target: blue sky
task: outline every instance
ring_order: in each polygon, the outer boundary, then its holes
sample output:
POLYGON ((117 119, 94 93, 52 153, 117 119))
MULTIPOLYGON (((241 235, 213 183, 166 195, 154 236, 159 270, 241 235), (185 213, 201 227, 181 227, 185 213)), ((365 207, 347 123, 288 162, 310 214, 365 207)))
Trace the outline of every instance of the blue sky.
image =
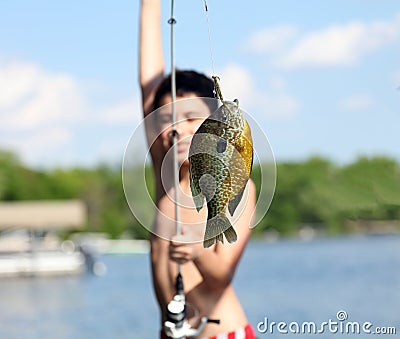
MULTIPOLYGON (((256 119, 267 135, 278 161, 298 161, 313 155, 320 155, 338 163, 347 163, 361 156, 385 155, 400 160, 399 134, 400 124, 400 33, 400 7, 397 1, 341 0, 329 1, 224 1, 208 0, 215 73, 221 77, 222 90, 226 99, 239 98, 242 107, 256 119)), ((141 117, 137 62, 139 1, 84 1, 16 0, 0 2, 0 148, 13 150, 27 163, 36 167, 85 165, 90 166, 102 161, 117 163, 121 161, 125 147, 132 133, 139 124, 141 117)), ((176 65, 180 68, 191 68, 211 74, 212 70, 203 0, 175 0, 176 34, 176 65)), ((163 33, 166 64, 169 69, 169 1, 163 1, 163 33)))

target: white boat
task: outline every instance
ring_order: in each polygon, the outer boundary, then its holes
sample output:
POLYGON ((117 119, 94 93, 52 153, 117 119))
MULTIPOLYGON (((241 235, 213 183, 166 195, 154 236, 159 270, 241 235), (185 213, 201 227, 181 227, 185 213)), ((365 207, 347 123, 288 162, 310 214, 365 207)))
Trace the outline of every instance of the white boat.
POLYGON ((86 268, 85 256, 80 252, 76 251, 68 253, 61 251, 36 251, 34 252, 26 252, 2 254, 0 256, 0 277, 34 276, 49 276, 77 274, 84 272, 86 268))
POLYGON ((88 269, 97 274, 105 273, 105 267, 94 258, 90 251, 81 246, 77 248, 73 242, 69 240, 62 242, 53 233, 60 229, 80 228, 86 219, 86 209, 82 202, 74 200, 66 201, 38 201, 6 202, 0 203, 0 230, 2 229, 0 240, 0 277, 31 276, 69 275, 82 273, 88 269))
POLYGON ((128 255, 133 254, 146 254, 150 252, 150 245, 149 241, 145 240, 133 239, 126 238, 118 239, 109 239, 108 235, 104 233, 77 233, 71 238, 75 243, 80 244, 83 248, 87 248, 89 252, 101 254, 103 255, 124 254, 128 255))

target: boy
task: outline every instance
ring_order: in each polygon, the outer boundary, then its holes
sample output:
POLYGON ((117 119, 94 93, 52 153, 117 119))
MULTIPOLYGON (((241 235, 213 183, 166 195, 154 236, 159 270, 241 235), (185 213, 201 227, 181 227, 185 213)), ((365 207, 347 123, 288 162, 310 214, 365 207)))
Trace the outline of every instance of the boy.
MULTIPOLYGON (((202 97, 213 97, 214 84, 208 77, 193 71, 180 71, 176 73, 177 91, 177 117, 176 132, 178 136, 177 146, 179 170, 179 211, 182 234, 177 236, 174 231, 175 206, 172 180, 168 173, 165 177, 163 171, 171 165, 167 155, 172 145, 171 132, 171 109, 161 109, 154 115, 152 123, 146 123, 146 131, 149 143, 156 183, 156 210, 151 239, 151 257, 153 284, 161 314, 161 329, 164 323, 166 307, 175 294, 175 281, 177 274, 177 264, 181 265, 187 303, 197 310, 201 316, 220 320, 220 324, 207 324, 198 338, 215 338, 219 334, 224 334, 230 338, 255 338, 254 332, 249 324, 231 283, 238 263, 249 238, 255 206, 255 188, 253 183, 249 180, 243 200, 247 205, 235 221, 234 226, 239 238, 234 244, 218 243, 207 249, 203 248, 201 231, 192 225, 200 225, 203 231, 207 215, 207 207, 197 212, 192 201, 190 187, 188 154, 191 138, 202 122, 211 111, 205 100, 195 98, 202 97), (179 99, 189 99, 180 103, 179 99)), ((141 5, 139 65, 144 118, 152 118, 150 112, 171 102, 170 79, 164 77, 164 63, 162 49, 160 19, 160 0, 142 0, 141 5)), ((162 330, 160 338, 167 338, 162 330)))

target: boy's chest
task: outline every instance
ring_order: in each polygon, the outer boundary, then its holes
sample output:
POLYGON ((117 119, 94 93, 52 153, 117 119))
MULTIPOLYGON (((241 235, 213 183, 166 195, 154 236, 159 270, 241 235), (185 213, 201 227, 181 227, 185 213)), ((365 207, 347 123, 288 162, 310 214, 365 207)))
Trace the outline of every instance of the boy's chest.
MULTIPOLYGON (((207 208, 206 204, 198 213, 193 203, 186 203, 183 201, 179 206, 178 210, 179 216, 179 227, 182 233, 190 239, 195 242, 203 241, 204 234, 207 217, 207 208)), ((171 235, 167 238, 170 238, 176 235, 175 208, 175 204, 169 198, 165 197, 166 198, 161 200, 158 206, 157 216, 157 225, 158 229, 162 228, 162 233, 171 235)))

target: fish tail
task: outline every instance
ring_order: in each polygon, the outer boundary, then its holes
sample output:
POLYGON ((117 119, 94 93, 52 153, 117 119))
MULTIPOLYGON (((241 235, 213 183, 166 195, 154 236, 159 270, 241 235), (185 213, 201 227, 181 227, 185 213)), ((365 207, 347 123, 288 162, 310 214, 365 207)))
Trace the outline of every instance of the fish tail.
POLYGON ((218 214, 218 215, 207 221, 204 240, 203 245, 205 249, 213 245, 214 243, 219 241, 223 244, 223 234, 225 234, 227 241, 231 243, 237 240, 237 236, 235 231, 232 225, 227 217, 223 214, 218 214))
POLYGON ((228 242, 231 243, 235 242, 237 239, 237 235, 233 227, 232 226, 225 231, 224 230, 224 234, 228 242))

